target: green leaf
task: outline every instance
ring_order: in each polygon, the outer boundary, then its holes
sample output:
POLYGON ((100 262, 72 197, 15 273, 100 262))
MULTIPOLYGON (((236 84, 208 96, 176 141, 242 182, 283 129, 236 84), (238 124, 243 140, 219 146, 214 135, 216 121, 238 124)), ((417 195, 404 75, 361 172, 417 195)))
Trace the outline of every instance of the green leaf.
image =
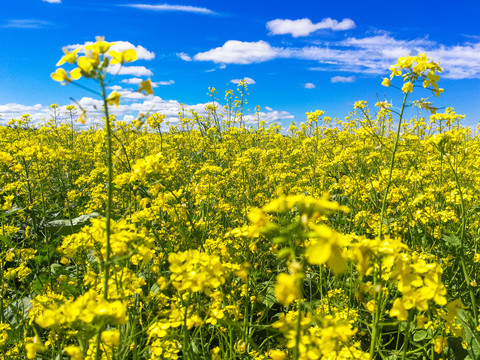
POLYGON ((470 313, 462 309, 458 313, 458 321, 462 326, 465 330, 465 340, 468 345, 468 350, 469 356, 473 359, 480 359, 480 341, 479 334, 473 325, 474 323, 472 316, 470 313))
POLYGON ((13 246, 13 243, 6 237, 2 235, 0 235, 0 242, 4 243, 5 244, 10 248, 14 247, 13 246))
POLYGON ((450 246, 455 247, 459 247, 461 246, 461 242, 459 238, 457 236, 453 235, 443 235, 443 238, 450 246))
POLYGON ((274 289, 273 285, 269 285, 267 288, 266 293, 263 297, 263 303, 267 308, 271 308, 276 302, 277 300, 274 293, 274 289))
POLYGON ((70 219, 53 220, 45 224, 45 227, 47 231, 55 235, 68 235, 76 232, 80 230, 83 226, 87 225, 90 221, 90 219, 95 218, 101 216, 95 212, 94 213, 82 215, 76 218, 70 220, 70 219))
POLYGON ((413 340, 417 342, 426 339, 428 336, 428 331, 423 329, 421 329, 416 331, 413 337, 413 340))

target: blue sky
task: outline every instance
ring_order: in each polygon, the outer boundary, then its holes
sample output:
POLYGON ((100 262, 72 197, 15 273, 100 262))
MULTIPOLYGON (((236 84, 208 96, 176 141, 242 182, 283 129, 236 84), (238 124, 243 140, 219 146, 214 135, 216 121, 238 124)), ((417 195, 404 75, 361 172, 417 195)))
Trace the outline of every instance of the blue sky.
MULTIPOLYGON (((81 0, 24 0, 3 2, 0 6, 0 124, 27 113, 37 121, 49 117, 49 105, 56 102, 63 107, 71 103, 70 96, 92 112, 99 100, 74 85, 61 86, 50 78, 64 46, 82 45, 102 35, 108 41, 118 41, 118 48, 135 48, 140 58, 115 81, 116 89, 123 94, 122 104, 115 114, 121 118, 131 119, 141 111, 155 110, 165 114, 174 122, 180 102, 201 112, 208 101, 208 87, 216 87, 222 105, 225 89, 235 89, 239 79, 246 78, 249 83, 249 110, 259 104, 264 119, 288 125, 292 121, 305 121, 305 112, 322 109, 331 117, 346 117, 356 100, 367 100, 372 107, 378 99, 392 101, 399 107, 401 95, 396 89, 381 87, 382 76, 389 76, 388 68, 400 56, 425 52, 445 69, 438 86, 446 89, 441 97, 432 99, 435 105, 441 107, 452 106, 459 113, 467 115, 464 124, 475 125, 480 121, 480 28, 477 17, 480 12, 480 1, 402 1, 391 7, 383 1, 258 1, 169 0, 165 2, 109 0, 105 1, 81 0), (151 78, 155 85, 155 96, 141 97, 133 91, 140 79, 151 78)), ((429 97, 429 92, 420 88, 414 91, 411 100, 429 97)))

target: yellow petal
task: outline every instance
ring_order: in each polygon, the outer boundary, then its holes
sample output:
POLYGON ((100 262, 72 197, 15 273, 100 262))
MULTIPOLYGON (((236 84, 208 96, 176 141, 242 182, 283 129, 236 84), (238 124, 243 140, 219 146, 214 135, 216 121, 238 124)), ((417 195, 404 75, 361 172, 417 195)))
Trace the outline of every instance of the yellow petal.
POLYGON ((122 57, 125 63, 126 62, 131 62, 136 60, 137 58, 137 54, 135 50, 133 49, 128 49, 124 51, 123 50, 122 57))
POLYGON ((73 80, 77 80, 81 78, 82 76, 81 69, 77 67, 78 68, 73 69, 70 73, 71 77, 73 80))
POLYGON ((138 92, 144 91, 148 94, 152 94, 154 93, 152 88, 151 81, 149 78, 148 80, 142 81, 139 85, 138 92))
POLYGON ((115 104, 116 107, 120 106, 119 105, 121 95, 116 91, 114 91, 107 97, 107 101, 109 105, 111 105, 115 104))
POLYGON ((59 82, 64 81, 70 82, 72 81, 65 70, 62 68, 58 68, 55 72, 51 74, 52 79, 59 82))
POLYGON ((305 254, 310 264, 316 265, 320 265, 326 263, 329 259, 332 252, 332 248, 331 244, 327 241, 323 240, 316 240, 318 241, 313 240, 309 246, 308 244, 305 254))

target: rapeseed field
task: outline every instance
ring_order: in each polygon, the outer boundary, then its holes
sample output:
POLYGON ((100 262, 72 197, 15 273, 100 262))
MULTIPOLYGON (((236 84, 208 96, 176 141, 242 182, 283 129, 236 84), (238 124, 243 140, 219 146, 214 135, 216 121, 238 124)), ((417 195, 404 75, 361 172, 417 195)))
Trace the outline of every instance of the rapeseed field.
MULTIPOLYGON (((103 127, 78 127, 89 116, 82 108, 70 106, 66 124, 53 119, 40 126, 31 126, 28 114, 0 128, 1 141, 0 359, 330 359, 480 359, 479 293, 476 280, 480 269, 480 134, 462 123, 463 116, 449 108, 438 110, 433 99, 444 91, 437 84, 443 68, 423 54, 399 58, 382 84, 403 94, 403 104, 357 102, 347 119, 330 118, 321 109, 307 113, 307 121, 282 130, 278 125, 267 125, 260 117, 255 125, 246 124, 242 107, 248 84, 240 81, 237 101, 229 90, 224 110, 214 98, 205 115, 180 113, 178 125, 166 124, 165 115, 147 112, 132 122, 118 121, 108 110, 122 101, 119 92, 107 93, 107 65, 134 62, 136 51, 114 52, 102 37, 94 43, 71 52, 66 50, 51 78, 69 85, 85 77, 103 102, 103 127), (432 99, 415 99, 416 86, 431 91, 432 99), (418 116, 404 118, 406 107, 416 107, 418 116)), ((138 92, 153 93, 149 79, 140 83, 138 92)))

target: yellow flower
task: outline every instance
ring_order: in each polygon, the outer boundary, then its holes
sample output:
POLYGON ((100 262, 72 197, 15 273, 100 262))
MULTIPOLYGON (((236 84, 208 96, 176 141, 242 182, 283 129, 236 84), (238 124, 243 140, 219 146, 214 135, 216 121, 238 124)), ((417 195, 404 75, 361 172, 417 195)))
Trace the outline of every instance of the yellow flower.
POLYGON ((78 67, 74 69, 70 72, 70 73, 72 80, 77 80, 81 78, 82 76, 82 70, 78 67))
POLYGON ((71 360, 83 360, 83 353, 80 347, 79 346, 75 346, 72 345, 65 347, 64 350, 71 358, 71 360))
POLYGON ((120 331, 117 329, 114 330, 104 331, 101 334, 101 339, 104 344, 111 346, 118 346, 120 343, 120 331))
POLYGON ((27 359, 36 359, 37 357, 37 353, 42 352, 45 350, 45 346, 36 338, 38 337, 34 337, 32 342, 30 342, 25 344, 25 349, 27 353, 27 359))
POLYGON ((402 90, 405 93, 411 93, 413 90, 413 84, 410 82, 408 82, 403 85, 402 90))
POLYGON ((93 70, 93 66, 92 61, 88 58, 84 56, 78 58, 77 63, 78 67, 80 68, 83 73, 88 74, 93 70))
POLYGON ((405 307, 403 302, 400 298, 396 298, 398 299, 395 299, 394 303, 389 313, 391 317, 395 317, 400 321, 402 321, 407 320, 408 316, 408 311, 405 307))
POLYGON ((67 62, 71 64, 73 64, 76 62, 77 56, 77 52, 81 49, 80 47, 71 52, 69 52, 67 47, 65 47, 62 49, 65 54, 58 62, 55 66, 59 66, 67 62))
POLYGON ((117 64, 122 64, 135 61, 137 59, 137 55, 135 50, 133 49, 128 49, 124 51, 120 53, 120 52, 113 50, 109 51, 108 53, 112 58, 111 63, 112 65, 117 64))
POLYGON ((371 313, 374 313, 376 308, 376 305, 375 300, 371 300, 369 301, 365 304, 365 308, 371 313))
POLYGON ((286 306, 290 304, 297 299, 300 299, 302 296, 301 290, 297 283, 297 279, 295 275, 291 275, 284 273, 279 273, 276 278, 276 283, 274 286, 274 293, 278 301, 282 304, 286 306))
POLYGON ((391 83, 389 79, 388 78, 384 78, 381 84, 381 85, 386 86, 386 87, 391 86, 391 83))
POLYGON ((62 68, 58 68, 55 72, 51 74, 51 78, 56 81, 62 82, 63 81, 71 82, 72 80, 69 76, 67 72, 62 68))
POLYGON ((438 338, 433 339, 434 345, 434 351, 438 354, 440 354, 444 349, 444 348, 448 346, 448 342, 446 338, 440 337, 436 337, 438 338))
POLYGON ((268 354, 270 358, 270 359, 275 360, 282 360, 286 358, 286 354, 284 351, 278 350, 272 350, 274 349, 270 350, 268 354))
POLYGON ((151 81, 149 78, 148 80, 142 81, 139 85, 138 92, 144 91, 148 94, 150 95, 154 93, 153 89, 152 88, 151 81))
POLYGON ((107 98, 107 101, 109 105, 111 105, 116 104, 114 105, 118 108, 121 96, 115 89, 107 98))
POLYGON ((96 38, 96 42, 93 44, 85 46, 86 51, 87 50, 92 50, 93 52, 99 54, 97 53, 103 54, 107 52, 111 46, 115 44, 113 41, 113 43, 109 43, 104 40, 104 37, 97 36, 96 38))

